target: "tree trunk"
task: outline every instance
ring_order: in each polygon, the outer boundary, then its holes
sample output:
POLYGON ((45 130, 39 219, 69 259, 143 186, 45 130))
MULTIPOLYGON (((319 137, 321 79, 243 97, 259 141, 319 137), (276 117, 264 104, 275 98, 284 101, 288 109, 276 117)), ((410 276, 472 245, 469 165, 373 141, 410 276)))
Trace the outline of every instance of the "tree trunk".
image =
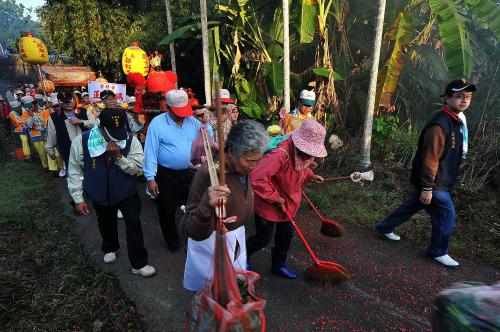
POLYGON ((331 59, 329 50, 328 29, 326 26, 319 34, 319 42, 316 49, 315 60, 315 67, 321 67, 330 69, 330 73, 328 78, 320 77, 316 80, 316 94, 317 94, 315 110, 315 116, 318 122, 322 123, 326 127, 328 126, 327 119, 327 111, 330 109, 334 117, 334 121, 338 123, 342 121, 342 119, 339 115, 339 104, 334 85, 333 70, 332 60, 331 59))
MULTIPOLYGON (((173 29, 172 22, 171 12, 170 7, 170 0, 165 0, 166 13, 167 21, 167 28, 168 34, 171 34, 173 29)), ((171 42, 169 46, 170 48, 171 69, 174 72, 176 72, 176 66, 175 51, 174 42, 171 42)))
POLYGON ((364 127, 364 134, 361 161, 361 166, 368 169, 371 165, 370 155, 371 151, 371 144, 373 121, 374 108, 376 93, 376 88, 380 55, 385 11, 386 0, 379 0, 378 5, 378 14, 376 23, 375 38, 374 42, 373 59, 371 70, 367 104, 366 111, 366 115, 364 127))
POLYGON ((287 113, 290 112, 290 62, 289 29, 289 0, 283 0, 283 35, 284 57, 284 106, 287 113))
POLYGON ((200 13, 201 17, 202 39, 202 48, 204 80, 205 99, 205 103, 210 104, 211 102, 211 81, 210 72, 209 49, 208 32, 207 13, 207 9, 206 0, 200 0, 200 13))

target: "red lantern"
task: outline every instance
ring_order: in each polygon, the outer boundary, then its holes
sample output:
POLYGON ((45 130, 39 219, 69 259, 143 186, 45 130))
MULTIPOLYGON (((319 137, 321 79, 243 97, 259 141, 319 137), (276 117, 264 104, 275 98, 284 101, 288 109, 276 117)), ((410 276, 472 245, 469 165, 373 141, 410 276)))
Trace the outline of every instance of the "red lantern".
POLYGON ((164 72, 162 71, 151 71, 148 76, 147 85, 148 91, 153 92, 160 92, 163 94, 175 88, 175 84, 177 83, 177 75, 171 71, 164 72))

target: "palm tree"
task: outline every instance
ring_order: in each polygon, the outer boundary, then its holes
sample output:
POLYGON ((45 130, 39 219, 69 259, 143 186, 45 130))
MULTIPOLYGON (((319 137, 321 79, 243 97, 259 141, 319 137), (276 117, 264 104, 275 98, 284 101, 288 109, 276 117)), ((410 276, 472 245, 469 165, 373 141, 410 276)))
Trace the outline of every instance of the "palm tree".
MULTIPOLYGON (((167 26, 168 34, 171 34, 173 29, 172 28, 172 20, 170 6, 170 0, 165 0, 165 4, 167 21, 167 26)), ((171 66, 172 71, 176 73, 176 66, 175 51, 174 42, 171 42, 169 46, 170 50, 171 66)))
POLYGON ((376 24, 375 36, 373 52, 373 58, 370 76, 370 81, 368 95, 364 128, 364 134, 361 163, 364 168, 368 168, 371 164, 370 158, 372 133, 374 108, 378 70, 381 46, 385 11, 386 0, 379 0, 378 5, 378 12, 376 24))

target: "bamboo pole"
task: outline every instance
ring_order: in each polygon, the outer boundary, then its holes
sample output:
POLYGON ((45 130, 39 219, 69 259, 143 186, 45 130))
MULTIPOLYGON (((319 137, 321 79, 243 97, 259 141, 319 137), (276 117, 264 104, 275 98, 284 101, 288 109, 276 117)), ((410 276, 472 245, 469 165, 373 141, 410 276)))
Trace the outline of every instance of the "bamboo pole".
POLYGON ((209 104, 211 101, 211 86, 210 73, 209 50, 208 32, 207 11, 207 7, 206 0, 200 0, 200 9, 202 37, 202 49, 203 63, 204 81, 205 99, 205 103, 209 104))

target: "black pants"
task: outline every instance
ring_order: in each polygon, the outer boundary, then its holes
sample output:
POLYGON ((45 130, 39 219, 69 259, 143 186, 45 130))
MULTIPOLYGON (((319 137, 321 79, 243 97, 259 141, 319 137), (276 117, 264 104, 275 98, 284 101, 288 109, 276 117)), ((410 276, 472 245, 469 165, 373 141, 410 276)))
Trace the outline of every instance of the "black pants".
POLYGON ((144 246, 143 235, 140 218, 140 214, 142 206, 138 192, 126 198, 120 202, 114 205, 108 206, 93 204, 97 215, 98 224, 102 239, 102 245, 101 249, 105 253, 113 252, 118 250, 120 246, 118 238, 117 223, 117 211, 121 210, 125 221, 127 244, 127 249, 128 255, 132 268, 139 269, 147 265, 148 259, 148 254, 144 246))
POLYGON ((275 225, 276 225, 276 231, 274 235, 274 246, 272 249, 272 267, 281 267, 285 265, 287 255, 293 235, 293 226, 288 222, 270 222, 255 214, 255 221, 256 233, 254 236, 250 236, 246 241, 247 256, 250 257, 255 252, 261 249, 269 243, 272 237, 275 225))
POLYGON ((173 170, 160 166, 158 166, 157 174, 155 178, 160 193, 156 200, 161 231, 169 249, 178 249, 179 245, 179 237, 175 223, 175 215, 177 208, 184 204, 187 202, 191 181, 194 175, 194 172, 190 170, 173 170))

